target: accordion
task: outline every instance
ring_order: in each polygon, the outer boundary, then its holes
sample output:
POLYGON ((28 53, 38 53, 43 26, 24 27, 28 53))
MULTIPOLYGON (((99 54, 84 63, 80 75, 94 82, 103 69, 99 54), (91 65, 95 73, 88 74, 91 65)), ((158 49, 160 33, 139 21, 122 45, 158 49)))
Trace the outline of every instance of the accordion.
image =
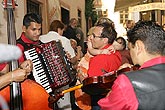
POLYGON ((24 52, 26 58, 32 60, 33 64, 33 71, 32 71, 35 81, 45 88, 45 90, 49 93, 53 92, 54 90, 64 86, 71 83, 76 77, 76 70, 72 68, 72 64, 69 61, 64 50, 60 41, 52 41, 47 43, 39 45, 34 48, 28 50, 24 52))

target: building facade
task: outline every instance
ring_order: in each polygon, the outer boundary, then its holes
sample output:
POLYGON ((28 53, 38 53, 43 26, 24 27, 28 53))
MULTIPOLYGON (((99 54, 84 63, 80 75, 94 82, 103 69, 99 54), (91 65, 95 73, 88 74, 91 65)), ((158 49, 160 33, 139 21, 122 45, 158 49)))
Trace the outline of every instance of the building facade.
POLYGON ((116 0, 116 3, 115 12, 119 12, 120 16, 119 21, 119 23, 125 23, 126 20, 130 20, 130 19, 135 21, 136 23, 139 20, 151 20, 156 22, 160 24, 161 25, 165 24, 165 0, 135 0, 130 3, 130 0, 116 0))
MULTIPOLYGON (((61 20, 67 25, 69 21, 70 18, 75 18, 79 20, 81 27, 84 33, 86 33, 86 29, 85 12, 85 0, 17 0, 17 4, 18 4, 14 10, 14 16, 15 22, 16 34, 17 38, 21 35, 22 29, 22 24, 23 18, 26 13, 33 12, 37 13, 41 15, 43 19, 42 26, 42 34, 44 34, 48 32, 51 21, 55 19, 61 20)), ((7 33, 7 18, 6 11, 1 5, 0 10, 0 19, 1 17, 0 24, 0 43, 6 43, 8 42, 7 33)))

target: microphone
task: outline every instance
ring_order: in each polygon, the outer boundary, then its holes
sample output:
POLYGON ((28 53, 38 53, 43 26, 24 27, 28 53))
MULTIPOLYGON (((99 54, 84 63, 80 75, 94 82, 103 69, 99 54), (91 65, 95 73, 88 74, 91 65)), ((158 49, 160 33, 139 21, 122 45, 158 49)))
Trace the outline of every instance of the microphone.
POLYGON ((20 48, 14 45, 4 44, 0 44, 0 63, 7 62, 14 60, 17 60, 21 57, 22 53, 20 48))

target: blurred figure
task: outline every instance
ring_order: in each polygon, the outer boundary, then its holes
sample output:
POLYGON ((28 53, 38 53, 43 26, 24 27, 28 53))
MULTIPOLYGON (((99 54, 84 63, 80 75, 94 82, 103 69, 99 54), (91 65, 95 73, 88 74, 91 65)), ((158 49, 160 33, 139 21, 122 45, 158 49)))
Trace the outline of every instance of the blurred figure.
POLYGON ((51 24, 49 30, 49 32, 47 34, 43 35, 42 34, 39 38, 41 42, 45 43, 55 40, 55 41, 59 41, 60 40, 65 51, 69 53, 71 56, 71 63, 75 64, 77 62, 77 58, 75 57, 75 53, 73 48, 72 47, 70 43, 70 40, 67 38, 63 36, 62 37, 64 29, 64 25, 61 21, 57 20, 54 20, 51 24))
POLYGON ((76 18, 71 18, 69 22, 69 24, 64 31, 63 36, 64 36, 69 39, 71 39, 71 38, 76 40, 79 46, 80 41, 80 37, 82 36, 78 35, 80 34, 76 35, 76 28, 78 24, 78 22, 76 18))
POLYGON ((165 24, 163 24, 163 28, 165 31, 165 24))
POLYGON ((114 29, 115 27, 115 26, 114 22, 110 19, 105 17, 100 17, 102 18, 99 18, 95 25, 101 24, 106 22, 110 24, 114 29))
POLYGON ((134 20, 127 20, 126 23, 126 31, 128 31, 133 28, 135 24, 134 20))
POLYGON ((83 56, 82 50, 81 46, 77 46, 77 44, 76 40, 72 39, 70 39, 70 41, 71 45, 75 52, 76 56, 76 57, 78 61, 76 65, 77 65, 79 61, 80 61, 83 56))
MULTIPOLYGON (((77 25, 76 29, 75 27, 76 36, 79 40, 79 42, 75 41, 77 42, 77 46, 81 46, 81 49, 83 53, 84 51, 84 34, 80 26, 81 25, 77 25)), ((80 24, 79 22, 78 24, 80 24)))
POLYGON ((122 58, 122 64, 126 63, 133 64, 132 61, 129 50, 127 49, 126 48, 126 44, 127 46, 126 41, 123 37, 118 37, 113 43, 113 47, 114 47, 116 51, 117 49, 120 53, 122 58))

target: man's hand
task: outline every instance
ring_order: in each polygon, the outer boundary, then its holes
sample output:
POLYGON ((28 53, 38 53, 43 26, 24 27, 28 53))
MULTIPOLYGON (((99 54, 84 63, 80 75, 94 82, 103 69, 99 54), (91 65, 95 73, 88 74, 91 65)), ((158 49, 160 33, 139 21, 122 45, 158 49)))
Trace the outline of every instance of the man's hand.
POLYGON ((27 73, 30 73, 31 72, 33 68, 33 64, 31 60, 28 60, 24 61, 22 64, 21 62, 20 68, 26 70, 27 73))
POLYGON ((17 69, 8 73, 11 74, 11 81, 15 81, 18 82, 22 81, 27 78, 27 74, 26 70, 18 68, 19 69, 17 69))
POLYGON ((123 68, 128 68, 129 67, 130 68, 134 65, 132 65, 128 63, 125 63, 119 67, 118 70, 125 69, 123 68))

